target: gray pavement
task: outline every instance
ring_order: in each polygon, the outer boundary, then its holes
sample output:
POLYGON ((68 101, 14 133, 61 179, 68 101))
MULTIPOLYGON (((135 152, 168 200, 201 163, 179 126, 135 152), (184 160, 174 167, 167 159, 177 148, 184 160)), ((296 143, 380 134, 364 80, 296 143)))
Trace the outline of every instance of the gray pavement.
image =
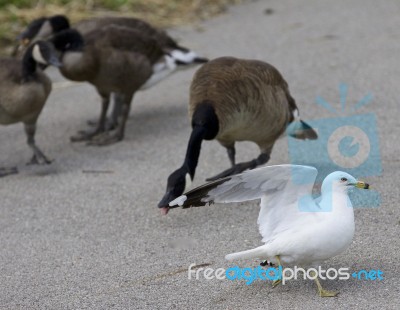
MULTIPOLYGON (((258 281, 247 287, 243 281, 188 280, 187 269, 190 264, 210 264, 212 268, 230 268, 232 264, 224 260, 225 254, 258 246, 261 240, 255 224, 259 209, 256 202, 183 210, 173 210, 163 218, 156 207, 165 190, 167 176, 182 163, 190 130, 187 114, 188 90, 194 69, 178 73, 151 89, 135 96, 124 142, 108 147, 99 148, 69 143, 69 137, 84 127, 86 119, 96 117, 100 107, 98 95, 90 85, 65 83, 55 70, 49 71, 57 83, 40 118, 37 142, 48 156, 56 160, 49 167, 28 167, 23 164, 30 159, 30 151, 26 145, 22 125, 1 128, 0 166, 18 165, 20 174, 0 179, 0 309, 289 309, 400 309, 399 235, 400 231, 399 190, 400 179, 399 100, 400 3, 396 1, 351 1, 271 0, 267 1, 250 1, 230 8, 228 13, 198 25, 172 30, 172 34, 182 43, 211 58, 227 55, 265 60, 276 66, 285 77, 305 119, 315 119, 333 116, 315 104, 315 98, 320 95, 332 103, 339 102, 338 84, 342 82, 349 84, 348 103, 355 103, 370 91, 375 97, 365 111, 377 114, 383 170, 383 176, 367 178, 383 198, 380 208, 356 210, 356 233, 352 246, 342 254, 326 262, 326 267, 348 267, 353 270, 380 269, 384 272, 384 281, 331 280, 324 283, 325 288, 340 291, 338 298, 324 299, 317 296, 314 282, 300 280, 272 289, 269 282, 258 281), (84 173, 83 170, 109 171, 109 173, 84 173), (269 7, 275 12, 269 16, 263 12, 269 7)), ((204 142, 194 185, 201 185, 206 178, 228 167, 229 163, 224 149, 215 142, 204 142)), ((282 138, 274 148, 270 164, 289 163, 287 138, 282 138)), ((238 160, 248 160, 258 155, 257 147, 249 142, 237 145, 238 160)), ((242 261, 241 266, 257 267, 258 261, 242 261)))

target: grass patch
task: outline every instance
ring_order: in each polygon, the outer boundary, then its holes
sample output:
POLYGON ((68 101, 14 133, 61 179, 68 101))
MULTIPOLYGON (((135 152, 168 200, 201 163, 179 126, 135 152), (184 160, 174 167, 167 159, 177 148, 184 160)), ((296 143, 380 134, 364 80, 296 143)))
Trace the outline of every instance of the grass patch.
POLYGON ((243 0, 129 0, 74 0, 70 1, 64 0, 0 0, 0 49, 2 53, 9 53, 11 46, 14 42, 15 38, 26 25, 35 18, 57 14, 65 14, 73 23, 86 18, 103 16, 107 15, 128 16, 140 18, 145 20, 158 27, 171 27, 191 23, 209 18, 225 11, 228 5, 240 2, 243 0))

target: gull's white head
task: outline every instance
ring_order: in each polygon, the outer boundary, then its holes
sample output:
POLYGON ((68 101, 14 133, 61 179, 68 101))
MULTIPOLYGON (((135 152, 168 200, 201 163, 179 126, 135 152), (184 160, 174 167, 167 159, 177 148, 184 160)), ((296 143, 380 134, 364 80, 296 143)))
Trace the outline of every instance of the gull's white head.
POLYGON ((324 180, 322 184, 321 191, 323 193, 334 191, 346 191, 351 188, 357 187, 363 189, 369 189, 369 184, 358 180, 349 174, 345 172, 340 171, 336 171, 328 175, 324 180))

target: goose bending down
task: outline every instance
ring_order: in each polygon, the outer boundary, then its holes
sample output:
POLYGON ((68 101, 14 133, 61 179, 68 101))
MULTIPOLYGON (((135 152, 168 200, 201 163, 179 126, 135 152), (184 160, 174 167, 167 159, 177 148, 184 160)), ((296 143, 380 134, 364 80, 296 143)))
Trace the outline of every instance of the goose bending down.
MULTIPOLYGON (((6 58, 0 59, 0 125, 8 125, 20 122, 24 124, 28 144, 33 152, 33 156, 29 164, 48 164, 51 162, 42 152, 35 143, 35 139, 36 123, 39 116, 51 90, 51 80, 38 68, 38 64, 60 66, 60 63, 53 48, 48 42, 38 41, 27 49, 22 59, 6 58)), ((16 168, 0 168, 0 176, 4 176, 13 173, 17 172, 16 168)))
POLYGON ((83 38, 79 32, 73 29, 69 29, 56 34, 51 40, 56 48, 61 54, 61 59, 63 66, 59 69, 65 78, 75 81, 85 81, 91 83, 97 90, 102 99, 102 108, 98 124, 94 130, 83 132, 72 138, 72 141, 87 141, 92 140, 89 144, 104 145, 113 143, 123 139, 126 121, 129 114, 130 104, 134 94, 139 89, 150 86, 175 69, 178 61, 172 52, 169 56, 152 38, 144 36, 135 30, 114 25, 110 25, 91 32, 83 38), (106 130, 105 123, 111 93, 115 93, 116 98, 122 107, 121 112, 118 116, 118 124, 116 130, 112 133, 100 135, 106 130))
POLYGON ((247 169, 252 169, 268 162, 274 143, 285 131, 289 124, 293 123, 288 133, 295 138, 304 139, 317 139, 317 134, 311 127, 299 119, 299 113, 294 100, 289 93, 288 85, 276 68, 269 64, 261 61, 240 59, 229 57, 221 57, 204 64, 195 74, 190 89, 189 115, 191 119, 192 129, 183 165, 168 177, 166 193, 157 206, 165 211, 169 201, 181 195, 184 191, 188 181, 193 180, 199 156, 202 141, 215 139, 227 149, 228 156, 232 167, 208 180, 212 180, 241 172, 247 169), (235 163, 235 141, 253 141, 259 146, 261 153, 256 159, 247 162, 235 163))
MULTIPOLYGON (((83 20, 75 24, 74 27, 83 37, 85 41, 87 35, 105 26, 114 25, 127 28, 138 31, 142 36, 151 38, 156 41, 158 45, 162 48, 164 52, 171 54, 179 65, 164 71, 169 73, 160 76, 152 82, 141 88, 141 90, 149 88, 177 69, 187 68, 193 65, 203 63, 209 60, 199 56, 191 50, 185 47, 181 46, 164 31, 156 28, 144 21, 136 18, 126 17, 102 17, 83 20)), ((18 37, 18 44, 15 49, 14 53, 16 53, 20 47, 26 46, 38 39, 46 39, 62 31, 70 28, 70 23, 68 19, 65 15, 55 15, 48 17, 43 17, 32 21, 18 37)), ((115 104, 109 127, 113 129, 116 125, 118 116, 121 110, 121 105, 118 101, 118 97, 115 97, 115 104)))
MULTIPOLYGON (((215 203, 227 203, 261 199, 259 216, 257 221, 264 245, 248 250, 227 255, 226 260, 247 259, 260 259, 269 261, 281 267, 298 266, 303 268, 320 266, 324 261, 341 253, 351 244, 355 228, 353 207, 348 195, 348 190, 354 188, 368 189, 369 185, 356 179, 347 173, 339 171, 327 175, 322 184, 320 197, 315 200, 312 196, 312 191, 318 171, 314 167, 295 165, 280 165, 263 167, 215 181, 201 186, 188 192, 171 202, 169 206, 173 208, 180 206, 186 208, 215 203)), ((316 269, 311 277, 315 279, 320 297, 333 297, 339 293, 324 290, 318 280, 318 276, 325 277, 322 273, 315 275, 316 269)), ((282 277, 277 277, 273 283, 273 287, 280 283, 282 277)))

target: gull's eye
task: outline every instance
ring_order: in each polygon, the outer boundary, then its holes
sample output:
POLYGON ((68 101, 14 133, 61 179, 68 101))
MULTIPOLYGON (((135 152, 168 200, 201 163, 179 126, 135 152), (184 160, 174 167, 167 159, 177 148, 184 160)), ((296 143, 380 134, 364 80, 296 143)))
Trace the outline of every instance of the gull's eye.
POLYGON ((347 178, 342 177, 341 180, 342 182, 346 182, 347 180, 347 178))

